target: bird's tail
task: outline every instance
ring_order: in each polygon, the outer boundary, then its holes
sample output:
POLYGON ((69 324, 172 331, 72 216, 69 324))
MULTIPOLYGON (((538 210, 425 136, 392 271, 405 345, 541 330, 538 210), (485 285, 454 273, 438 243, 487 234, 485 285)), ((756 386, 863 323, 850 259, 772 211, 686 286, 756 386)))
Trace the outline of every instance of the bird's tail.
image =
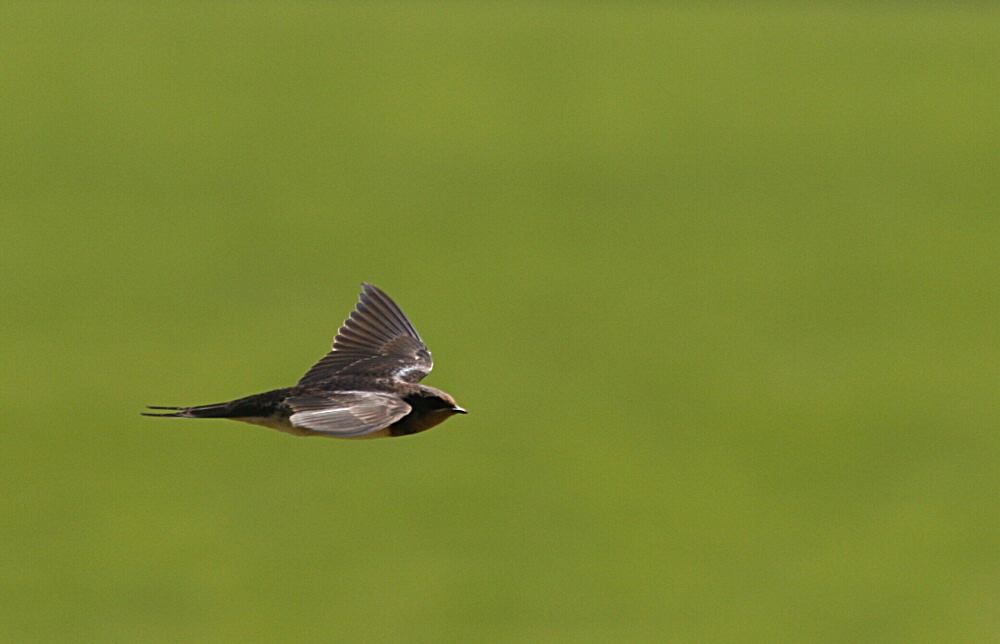
POLYGON ((187 407, 172 407, 150 406, 148 409, 169 412, 167 413, 145 413, 142 415, 161 417, 201 418, 229 418, 240 419, 258 417, 269 417, 283 411, 283 406, 292 388, 285 388, 254 395, 222 403, 208 405, 187 407))
POLYGON ((141 413, 145 416, 163 417, 200 418, 224 418, 231 417, 231 402, 208 405, 188 407, 178 407, 148 406, 147 408, 153 410, 163 410, 171 412, 169 413, 141 413))

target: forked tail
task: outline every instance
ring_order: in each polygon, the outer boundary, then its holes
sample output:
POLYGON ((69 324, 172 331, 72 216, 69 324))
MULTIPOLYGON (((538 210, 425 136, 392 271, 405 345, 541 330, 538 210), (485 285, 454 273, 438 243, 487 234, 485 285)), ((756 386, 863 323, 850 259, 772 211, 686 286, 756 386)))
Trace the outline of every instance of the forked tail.
POLYGON ((153 410, 167 410, 171 413, 143 413, 140 415, 156 417, 206 418, 224 418, 231 417, 230 408, 230 403, 221 403, 217 404, 189 407, 180 407, 148 406, 147 408, 153 410))

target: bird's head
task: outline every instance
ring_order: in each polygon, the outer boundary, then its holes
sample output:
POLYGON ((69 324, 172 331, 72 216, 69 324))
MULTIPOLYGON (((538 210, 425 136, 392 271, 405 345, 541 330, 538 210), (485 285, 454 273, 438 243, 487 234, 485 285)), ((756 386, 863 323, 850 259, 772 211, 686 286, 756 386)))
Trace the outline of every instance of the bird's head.
POLYGON ((448 393, 438 389, 426 386, 423 386, 424 392, 423 401, 426 408, 430 413, 439 414, 444 414, 448 416, 456 414, 467 414, 466 410, 457 404, 454 398, 448 393))

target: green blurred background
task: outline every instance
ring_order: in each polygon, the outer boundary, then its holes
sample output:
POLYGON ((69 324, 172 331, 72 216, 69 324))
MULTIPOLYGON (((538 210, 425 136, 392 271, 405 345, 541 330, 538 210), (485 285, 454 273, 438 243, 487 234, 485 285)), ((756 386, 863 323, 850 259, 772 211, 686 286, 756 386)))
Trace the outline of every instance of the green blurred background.
POLYGON ((265 3, 5 3, 0 11, 0 203, 3 280, 0 640, 7 642, 985 642, 1000 639, 999 395, 1000 11, 993 3, 922 4, 370 3, 265 3), (302 439, 239 423, 142 419, 142 405, 211 403, 291 384, 321 356, 355 301, 361 280, 377 283, 400 302, 436 355, 437 369, 425 382, 451 392, 471 412, 421 436, 381 441, 302 439))

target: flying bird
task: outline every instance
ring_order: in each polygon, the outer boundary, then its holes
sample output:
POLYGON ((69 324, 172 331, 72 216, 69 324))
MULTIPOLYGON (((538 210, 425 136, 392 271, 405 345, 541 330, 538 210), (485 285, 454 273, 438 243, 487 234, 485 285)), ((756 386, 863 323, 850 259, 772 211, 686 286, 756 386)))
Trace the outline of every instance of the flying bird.
POLYGON ((410 435, 430 429, 454 415, 467 413, 447 392, 418 383, 432 370, 433 362, 430 352, 411 323, 397 304, 375 285, 363 283, 359 303, 338 331, 331 351, 310 369, 296 385, 217 404, 189 407, 147 407, 169 413, 143 413, 147 416, 181 418, 225 418, 264 426, 299 436, 325 436, 339 438, 368 438, 410 435))

